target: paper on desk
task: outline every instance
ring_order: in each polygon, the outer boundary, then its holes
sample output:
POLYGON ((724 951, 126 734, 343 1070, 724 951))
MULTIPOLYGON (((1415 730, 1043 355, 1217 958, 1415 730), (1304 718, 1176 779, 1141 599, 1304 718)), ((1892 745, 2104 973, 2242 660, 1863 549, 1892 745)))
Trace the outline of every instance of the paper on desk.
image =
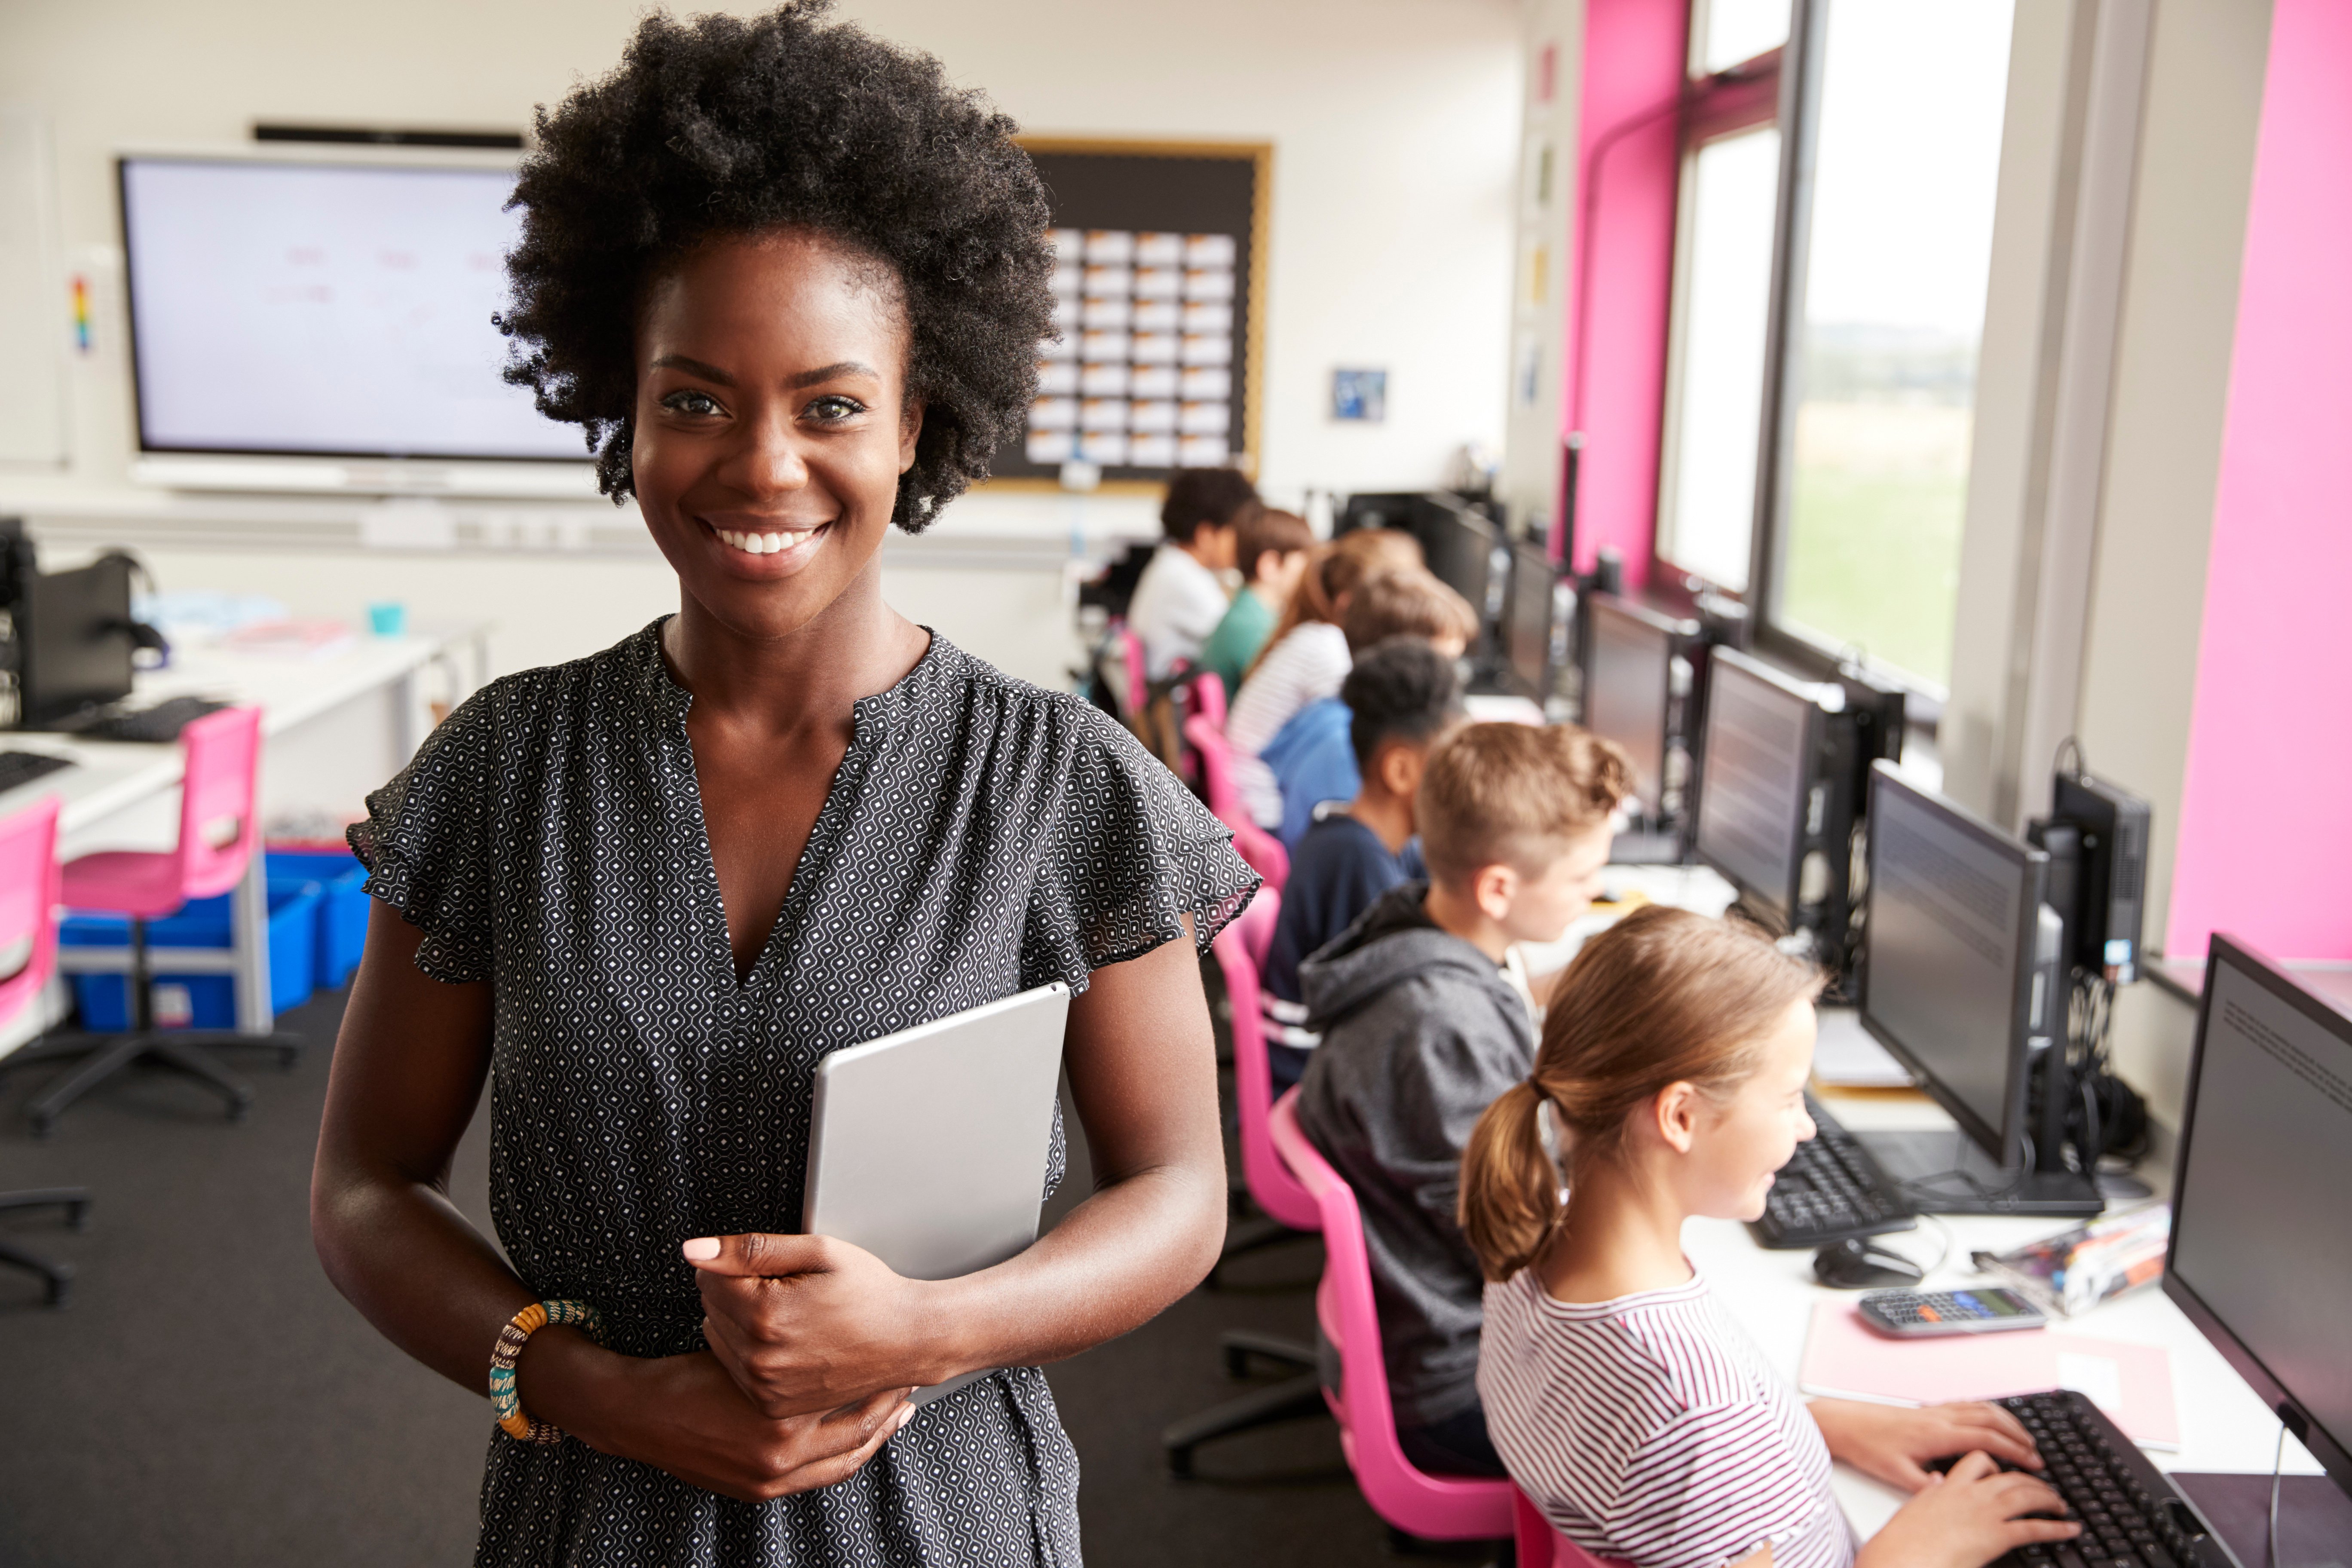
POLYGON ((2178 1450, 2179 1429, 2168 1352, 2162 1347, 2126 1343, 2049 1330, 2012 1331, 1913 1339, 1890 1338, 1869 1329, 1849 1300, 1823 1300, 1814 1308, 1798 1381, 1807 1394, 1913 1405, 1993 1398, 2063 1387, 2082 1393, 2098 1405, 2136 1442, 2146 1447, 2178 1450))
POLYGON ((1864 1029, 1854 1008, 1824 1006, 1817 1010, 1818 1029, 1812 1076, 1823 1085, 1854 1088, 1906 1088, 1913 1084, 1913 1076, 1864 1029))

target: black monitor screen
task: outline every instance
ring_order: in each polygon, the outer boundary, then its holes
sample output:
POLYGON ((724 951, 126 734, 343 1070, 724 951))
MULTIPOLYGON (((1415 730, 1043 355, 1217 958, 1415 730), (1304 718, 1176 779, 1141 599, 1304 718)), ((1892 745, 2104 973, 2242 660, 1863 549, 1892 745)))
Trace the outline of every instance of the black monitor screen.
POLYGON ((2032 945, 2046 871, 2046 857, 1935 795, 1906 785, 1883 763, 1874 772, 1869 819, 1867 950, 1862 1011, 1864 1024, 1903 1060, 1986 1152, 2005 1164, 2016 1164, 2021 1131, 2032 945))
POLYGON ((2352 1448, 2352 1226, 2346 1223, 2346 1195, 2352 1193, 2352 1022, 2227 940, 2217 937, 2209 971, 2172 1199, 2174 1218, 2167 1289, 2189 1291, 2241 1352, 2320 1429, 2311 1446, 2345 1483, 2344 1455, 2352 1448))
POLYGON ((133 676, 129 560, 115 555, 74 571, 32 575, 26 587, 23 604, 21 693, 24 721, 37 724, 61 719, 85 708, 116 701, 131 694, 133 676))
POLYGON ((1494 526, 1480 516, 1435 499, 1425 499, 1414 530, 1422 543, 1429 571, 1461 595, 1485 624, 1494 554, 1496 542, 1494 526))
POLYGON ((1698 854, 1786 925, 1794 909, 1809 794, 1814 701, 1733 649, 1717 648, 1709 657, 1708 688, 1695 846, 1698 854))
POLYGON ((1546 548, 1539 542, 1522 542, 1513 547, 1510 591, 1507 625, 1508 658, 1515 677, 1540 701, 1549 695, 1555 589, 1559 577, 1546 548))
POLYGON ((1672 677, 1673 639, 1669 633, 1601 596, 1589 596, 1591 667, 1583 699, 1584 727, 1617 743, 1627 752, 1634 770, 1636 796, 1645 816, 1654 820, 1660 812, 1672 677))

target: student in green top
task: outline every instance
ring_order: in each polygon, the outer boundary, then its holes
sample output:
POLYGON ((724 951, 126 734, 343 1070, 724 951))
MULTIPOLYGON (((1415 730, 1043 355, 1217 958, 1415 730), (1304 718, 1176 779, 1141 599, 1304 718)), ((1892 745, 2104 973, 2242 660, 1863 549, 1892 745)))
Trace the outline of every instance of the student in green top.
POLYGON ((1307 566, 1316 541, 1306 521, 1292 512, 1263 509, 1244 515, 1238 524, 1235 563, 1245 581, 1202 648, 1199 664, 1221 677, 1229 698, 1238 690, 1243 677, 1273 631, 1292 592, 1307 566))

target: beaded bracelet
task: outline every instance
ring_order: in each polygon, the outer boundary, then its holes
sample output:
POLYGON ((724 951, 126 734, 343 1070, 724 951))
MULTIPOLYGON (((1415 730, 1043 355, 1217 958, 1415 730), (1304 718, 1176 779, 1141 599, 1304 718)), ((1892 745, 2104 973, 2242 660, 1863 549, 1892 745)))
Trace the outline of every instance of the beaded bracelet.
POLYGON ((565 1434, 555 1426, 533 1420, 522 1411, 516 1382, 516 1363, 530 1334, 551 1322, 580 1328, 593 1338, 601 1338, 601 1320, 593 1308, 580 1301, 558 1300, 532 1303, 517 1313, 499 1331, 490 1362, 489 1394, 499 1426, 515 1439, 537 1443, 552 1443, 561 1440, 565 1434))

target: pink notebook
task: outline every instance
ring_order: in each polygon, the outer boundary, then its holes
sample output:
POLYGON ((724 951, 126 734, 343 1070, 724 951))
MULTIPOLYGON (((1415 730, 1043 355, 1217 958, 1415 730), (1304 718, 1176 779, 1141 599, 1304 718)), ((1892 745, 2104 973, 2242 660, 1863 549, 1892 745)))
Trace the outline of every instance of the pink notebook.
POLYGON ((1824 1300, 1814 1307, 1800 1373, 1800 1384, 1807 1394, 1914 1405, 1982 1399, 2066 1387, 2091 1397, 2135 1441, 2147 1447, 2178 1450, 2179 1431, 2168 1352, 2164 1348, 2126 1343, 2044 1329, 1911 1339, 1893 1339, 1870 1330, 1850 1302, 1824 1300))

